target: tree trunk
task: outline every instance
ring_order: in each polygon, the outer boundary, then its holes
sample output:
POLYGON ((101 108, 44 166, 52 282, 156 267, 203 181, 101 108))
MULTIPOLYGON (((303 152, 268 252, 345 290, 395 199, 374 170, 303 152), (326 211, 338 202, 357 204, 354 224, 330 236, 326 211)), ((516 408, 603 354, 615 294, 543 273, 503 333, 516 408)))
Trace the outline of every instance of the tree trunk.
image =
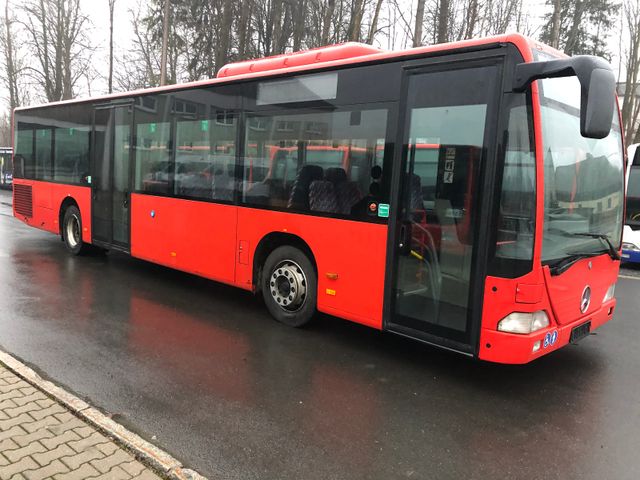
POLYGON ((162 47, 161 58, 161 64, 160 85, 167 85, 167 66, 168 48, 169 26, 170 4, 170 0, 164 0, 163 29, 162 47))
POLYGON ((109 4, 110 22, 109 26, 110 30, 109 39, 109 64, 108 87, 108 93, 111 94, 113 90, 113 51, 114 43, 113 39, 114 23, 114 8, 116 0, 109 0, 109 4))
POLYGON ((243 60, 246 58, 247 54, 248 26, 250 18, 251 12, 250 4, 251 0, 242 0, 240 10, 240 16, 238 28, 238 53, 239 59, 243 60))
POLYGON ((626 71, 625 82, 625 93, 623 99, 621 112, 623 125, 622 126, 627 145, 634 143, 638 143, 638 138, 640 134, 636 129, 640 105, 637 94, 638 85, 637 85, 640 67, 640 2, 635 2, 627 1, 624 5, 624 13, 627 23, 627 30, 629 35, 628 44, 628 55, 625 62, 626 71))
POLYGON ((361 38, 361 24, 363 15, 364 5, 364 0, 353 0, 349 25, 347 32, 347 41, 352 41, 359 42, 361 38))
POLYGON ((374 38, 377 32, 378 27, 378 23, 380 11, 383 1, 384 0, 377 0, 375 7, 374 13, 367 38, 367 44, 373 44, 374 38))
POLYGON ((473 37, 476 26, 478 19, 478 0, 470 0, 469 7, 467 12, 466 25, 464 30, 463 39, 470 39, 473 37))
POLYGON ((336 0, 328 0, 324 13, 323 20, 321 40, 321 45, 327 45, 329 42, 329 37, 331 24, 333 16, 335 9, 336 0))
POLYGON ((233 8, 233 4, 232 0, 224 0, 221 23, 219 30, 219 35, 216 47, 215 60, 215 67, 216 71, 228 62, 230 41, 232 32, 233 8))
POLYGON ((554 7, 552 17, 552 35, 550 45, 554 48, 559 49, 559 43, 561 16, 561 0, 554 0, 554 7))
POLYGON ((298 51, 302 49, 302 44, 305 33, 305 21, 307 4, 305 0, 301 0, 292 2, 294 23, 293 28, 293 51, 298 51))
POLYGON ((282 33, 283 11, 283 0, 273 0, 272 21, 271 27, 267 26, 267 30, 272 27, 271 41, 266 55, 281 54, 279 42, 282 33))
POLYGON ((438 16, 437 39, 437 43, 446 43, 448 40, 449 14, 449 7, 450 3, 449 0, 440 0, 439 3, 438 16))
POLYGON ((422 45, 422 34, 423 30, 424 14, 425 0, 418 0, 416 12, 415 26, 413 38, 413 47, 417 47, 422 45))
POLYGON ((13 112, 14 109, 20 106, 17 80, 18 82, 18 73, 15 65, 13 39, 13 33, 11 27, 12 21, 9 14, 9 1, 5 1, 5 36, 4 49, 6 69, 6 81, 9 92, 9 100, 10 112, 13 112))
POLYGON ((564 50, 568 55, 572 55, 576 46, 578 42, 578 34, 584 8, 584 5, 587 0, 579 0, 575 2, 574 11, 572 22, 569 32, 564 50))

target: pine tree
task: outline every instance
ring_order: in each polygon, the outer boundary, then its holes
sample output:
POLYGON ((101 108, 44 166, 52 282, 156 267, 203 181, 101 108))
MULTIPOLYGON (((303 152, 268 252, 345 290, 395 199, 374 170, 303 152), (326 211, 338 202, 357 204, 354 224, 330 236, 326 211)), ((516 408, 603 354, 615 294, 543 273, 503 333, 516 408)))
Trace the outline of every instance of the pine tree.
POLYGON ((612 0, 577 0, 573 2, 556 2, 552 0, 547 0, 547 4, 555 7, 545 16, 545 22, 539 39, 546 43, 552 44, 556 41, 554 34, 554 14, 557 14, 557 7, 559 3, 559 30, 556 23, 555 31, 559 33, 557 40, 558 48, 569 55, 590 54, 609 58, 610 54, 607 49, 607 37, 614 24, 620 5, 612 0))

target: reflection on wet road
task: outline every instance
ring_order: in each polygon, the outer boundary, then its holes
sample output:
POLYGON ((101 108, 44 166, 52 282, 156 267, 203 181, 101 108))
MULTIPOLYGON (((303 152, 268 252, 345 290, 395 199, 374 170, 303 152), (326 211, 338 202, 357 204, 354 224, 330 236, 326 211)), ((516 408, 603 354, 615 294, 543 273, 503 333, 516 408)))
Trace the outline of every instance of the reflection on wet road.
POLYGON ((617 292, 620 302, 615 320, 592 337, 528 366, 516 367, 482 364, 326 316, 310 328, 296 331, 273 322, 257 299, 242 291, 116 254, 71 258, 57 237, 28 228, 9 216, 11 208, 0 204, 0 346, 110 413, 118 420, 175 455, 187 465, 213 478, 235 479, 428 478, 640 478, 640 362, 638 310, 640 281, 620 280, 617 292))

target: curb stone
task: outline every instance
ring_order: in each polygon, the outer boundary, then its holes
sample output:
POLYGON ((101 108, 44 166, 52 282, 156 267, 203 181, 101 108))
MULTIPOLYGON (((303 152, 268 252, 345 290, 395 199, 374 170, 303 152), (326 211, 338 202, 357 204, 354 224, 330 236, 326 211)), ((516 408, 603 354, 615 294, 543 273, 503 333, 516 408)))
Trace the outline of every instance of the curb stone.
POLYGON ((166 452, 125 428, 81 399, 39 376, 36 372, 9 354, 0 350, 0 363, 15 374, 64 406, 81 419, 104 433, 132 453, 142 462, 170 479, 181 480, 207 480, 207 478, 190 469, 186 468, 176 459, 166 452))

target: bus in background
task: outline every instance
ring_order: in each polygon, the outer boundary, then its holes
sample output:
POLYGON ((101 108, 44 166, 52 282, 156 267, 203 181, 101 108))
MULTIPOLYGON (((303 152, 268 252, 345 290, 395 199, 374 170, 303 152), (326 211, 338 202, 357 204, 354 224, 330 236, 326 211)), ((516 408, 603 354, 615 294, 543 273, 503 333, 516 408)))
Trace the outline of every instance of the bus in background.
POLYGON ((488 361, 523 364, 585 337, 611 319, 616 306, 614 290, 619 268, 624 206, 624 152, 611 68, 603 59, 587 56, 571 58, 522 36, 515 34, 391 52, 353 43, 226 65, 213 80, 18 109, 14 113, 14 215, 26 224, 58 234, 73 255, 92 248, 114 250, 261 294, 272 317, 290 326, 305 326, 319 311, 488 361))
POLYGON ((625 223, 623 235, 622 256, 623 263, 640 263, 640 151, 638 148, 639 144, 632 144, 627 147, 628 159, 626 181, 626 206, 625 223))
POLYGON ((0 188, 10 189, 12 185, 13 172, 12 161, 12 147, 0 147, 0 188))

